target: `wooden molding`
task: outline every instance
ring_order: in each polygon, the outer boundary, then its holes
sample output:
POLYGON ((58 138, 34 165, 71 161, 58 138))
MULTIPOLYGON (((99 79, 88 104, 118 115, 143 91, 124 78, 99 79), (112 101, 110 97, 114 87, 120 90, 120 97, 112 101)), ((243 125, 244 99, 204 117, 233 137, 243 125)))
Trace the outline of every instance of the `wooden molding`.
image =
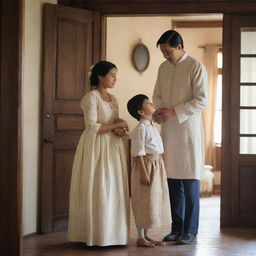
POLYGON ((190 0, 165 0, 161 1, 157 0, 128 0, 130 1, 117 0, 58 0, 58 4, 63 5, 67 5, 72 7, 85 9, 99 12, 104 15, 112 15, 116 14, 120 15, 143 14, 155 14, 153 15, 180 13, 227 13, 251 13, 256 12, 256 8, 255 1, 251 0, 238 1, 224 0, 198 0, 194 1, 190 0))
POLYGON ((172 27, 175 28, 219 28, 223 26, 222 21, 201 21, 197 20, 193 21, 177 21, 173 20, 172 23, 172 27))

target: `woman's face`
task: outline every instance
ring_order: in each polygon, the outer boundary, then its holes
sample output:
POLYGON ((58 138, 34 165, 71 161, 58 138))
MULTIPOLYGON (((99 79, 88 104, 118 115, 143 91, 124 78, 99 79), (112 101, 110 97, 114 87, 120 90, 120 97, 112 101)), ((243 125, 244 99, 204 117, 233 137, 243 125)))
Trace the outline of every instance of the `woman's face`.
POLYGON ((183 54, 183 50, 181 46, 180 45, 176 47, 172 47, 167 44, 160 44, 160 48, 162 53, 164 57, 165 58, 169 61, 174 63, 178 61, 182 56, 183 54))
POLYGON ((110 69, 108 73, 103 77, 104 76, 99 76, 100 85, 101 85, 106 88, 113 88, 116 82, 117 69, 115 68, 111 68, 113 69, 110 69))

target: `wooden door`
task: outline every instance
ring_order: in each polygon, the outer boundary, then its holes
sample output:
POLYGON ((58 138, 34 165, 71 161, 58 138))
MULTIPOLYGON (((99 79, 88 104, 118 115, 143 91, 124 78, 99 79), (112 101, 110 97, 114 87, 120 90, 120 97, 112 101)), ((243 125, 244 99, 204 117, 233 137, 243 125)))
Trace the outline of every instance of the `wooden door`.
POLYGON ((255 15, 231 15, 229 21, 230 31, 226 37, 229 42, 230 49, 226 49, 228 53, 230 62, 226 60, 226 64, 230 66, 230 89, 229 100, 224 104, 230 104, 230 109, 229 116, 223 116, 223 121, 229 122, 230 134, 226 134, 228 140, 230 145, 230 155, 228 151, 222 152, 226 162, 230 160, 230 170, 228 174, 224 172, 224 178, 222 181, 222 187, 225 194, 222 206, 222 210, 226 225, 223 226, 234 227, 256 227, 256 130, 256 22, 255 15), (228 175, 229 179, 225 179, 228 175))
POLYGON ((69 199, 69 191, 73 159, 80 135, 84 128, 83 114, 79 106, 81 97, 90 89, 88 78, 88 69, 92 64, 99 60, 100 44, 100 38, 99 15, 94 12, 77 9, 61 6, 46 4, 44 12, 44 58, 43 91, 42 152, 40 186, 40 230, 42 233, 54 231, 65 230, 67 226, 69 199))

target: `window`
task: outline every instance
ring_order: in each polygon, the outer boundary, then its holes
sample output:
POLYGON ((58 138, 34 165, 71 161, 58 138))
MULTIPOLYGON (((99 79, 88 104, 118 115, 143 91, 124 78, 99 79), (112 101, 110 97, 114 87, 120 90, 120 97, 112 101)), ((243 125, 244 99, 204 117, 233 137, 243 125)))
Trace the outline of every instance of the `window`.
POLYGON ((221 145, 221 141, 222 133, 221 135, 222 119, 222 51, 219 51, 217 54, 217 66, 218 70, 217 83, 216 102, 215 111, 215 120, 214 137, 214 141, 216 145, 221 145))

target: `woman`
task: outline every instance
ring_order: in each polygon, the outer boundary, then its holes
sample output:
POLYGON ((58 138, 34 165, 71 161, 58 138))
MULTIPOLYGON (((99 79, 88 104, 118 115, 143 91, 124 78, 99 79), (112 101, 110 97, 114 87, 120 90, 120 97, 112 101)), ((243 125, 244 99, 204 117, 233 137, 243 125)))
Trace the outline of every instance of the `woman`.
POLYGON ((81 101, 81 107, 84 113, 85 125, 85 130, 81 136, 76 152, 73 167, 71 183, 68 237, 72 241, 83 242, 90 246, 126 245, 128 243, 129 223, 129 198, 126 160, 121 137, 127 127, 127 122, 118 118, 118 104, 116 98, 106 91, 115 86, 117 69, 115 65, 106 61, 101 61, 94 65, 90 78, 90 84, 97 87, 85 95, 81 101))

